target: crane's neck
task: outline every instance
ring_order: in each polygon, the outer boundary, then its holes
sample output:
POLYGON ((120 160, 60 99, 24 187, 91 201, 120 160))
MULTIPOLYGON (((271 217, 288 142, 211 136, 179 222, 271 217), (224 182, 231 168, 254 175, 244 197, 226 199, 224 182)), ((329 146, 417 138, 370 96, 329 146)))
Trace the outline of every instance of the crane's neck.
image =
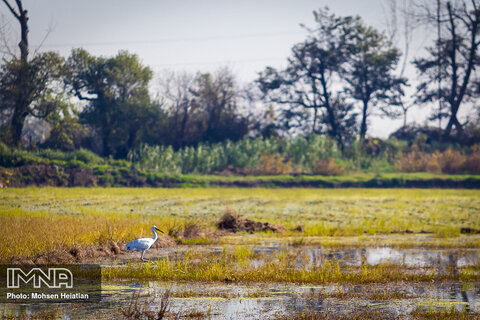
POLYGON ((158 236, 155 229, 152 229, 153 234, 154 236, 153 235, 153 240, 156 241, 158 237, 158 236))

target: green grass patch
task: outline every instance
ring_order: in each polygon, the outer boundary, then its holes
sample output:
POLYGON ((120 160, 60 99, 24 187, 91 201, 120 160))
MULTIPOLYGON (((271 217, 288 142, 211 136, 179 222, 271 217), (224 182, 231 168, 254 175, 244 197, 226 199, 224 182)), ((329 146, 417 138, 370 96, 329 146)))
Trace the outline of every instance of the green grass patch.
POLYGON ((210 238, 206 236, 192 236, 193 239, 181 239, 186 244, 199 244, 214 243, 251 244, 266 241, 283 241, 297 245, 345 246, 380 245, 413 247, 417 245, 431 247, 480 247, 480 238, 477 234, 460 235, 461 228, 480 230, 480 190, 410 189, 328 189, 202 188, 198 189, 122 188, 24 188, 24 189, 0 189, 0 260, 5 261, 12 258, 30 257, 52 250, 70 248, 77 245, 95 245, 113 241, 121 243, 150 234, 150 227, 154 224, 165 230, 182 228, 192 221, 201 221, 201 230, 215 230, 217 223, 228 208, 249 219, 284 226, 283 232, 266 232, 253 235, 248 234, 219 238, 210 238), (297 226, 303 226, 303 232, 296 231, 297 226))

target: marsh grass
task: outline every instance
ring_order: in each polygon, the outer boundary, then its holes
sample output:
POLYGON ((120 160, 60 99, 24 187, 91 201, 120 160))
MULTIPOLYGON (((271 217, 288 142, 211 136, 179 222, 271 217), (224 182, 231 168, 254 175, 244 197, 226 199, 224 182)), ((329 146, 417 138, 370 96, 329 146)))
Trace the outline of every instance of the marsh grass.
POLYGON ((230 292, 223 290, 190 290, 181 290, 172 292, 171 295, 172 298, 209 298, 232 299, 248 299, 266 297, 272 297, 273 295, 267 291, 261 289, 253 290, 249 290, 245 292, 230 292))
MULTIPOLYGON (((340 288, 330 292, 326 291, 311 293, 302 293, 298 295, 304 299, 324 299, 328 298, 347 299, 362 299, 375 301, 382 300, 402 300, 419 298, 419 296, 404 292, 384 290, 379 290, 364 292, 357 292, 350 290, 344 290, 340 288)), ((234 292, 223 290, 203 290, 181 289, 182 290, 172 291, 170 295, 173 298, 210 298, 233 299, 241 299, 262 298, 275 297, 276 293, 266 289, 244 290, 240 292, 234 292)))
POLYGON ((310 246, 320 246, 324 248, 343 248, 348 247, 352 248, 367 247, 386 247, 402 249, 419 247, 431 249, 450 248, 454 249, 471 248, 476 248, 480 247, 480 235, 461 235, 455 238, 439 237, 429 234, 414 234, 392 235, 367 235, 343 237, 321 236, 310 236, 310 237, 286 234, 277 234, 267 235, 262 233, 251 235, 234 235, 226 236, 211 242, 212 244, 235 245, 253 245, 267 242, 281 246, 286 245, 291 247, 310 246))
POLYGON ((2 320, 53 320, 57 319, 61 317, 61 312, 57 308, 53 307, 48 310, 39 311, 34 313, 35 314, 19 313, 13 312, 13 310, 0 310, 0 315, 2 320))
POLYGON ((156 303, 153 299, 141 299, 141 294, 139 291, 132 294, 129 305, 122 309, 122 314, 125 319, 134 320, 156 320, 171 319, 175 320, 182 319, 202 319, 206 317, 207 313, 197 310, 190 309, 178 311, 171 311, 171 298, 174 297, 169 289, 167 289, 161 294, 160 303, 156 303))
POLYGON ((468 312, 464 309, 461 311, 459 311, 453 306, 449 308, 432 309, 434 308, 418 308, 414 310, 410 313, 411 318, 415 320, 475 320, 480 319, 480 313, 476 312, 468 312))
POLYGON ((112 241, 121 243, 146 233, 153 224, 147 220, 140 221, 127 216, 116 216, 54 215, 42 212, 27 214, 17 210, 4 212, 0 222, 0 230, 4 230, 0 234, 0 259, 4 261, 13 258, 30 258, 39 254, 57 250, 68 250, 77 246, 102 245, 112 241))
POLYGON ((382 312, 376 311, 358 311, 353 313, 345 314, 333 314, 330 312, 301 312, 294 314, 280 315, 273 318, 272 320, 385 320, 385 316, 382 312))
POLYGON ((273 240, 288 241, 293 245, 352 246, 369 245, 447 247, 480 247, 480 237, 476 235, 460 235, 460 228, 465 227, 480 230, 480 190, 344 189, 340 190, 330 189, 194 189, 68 188, 0 189, 0 261, 27 258, 54 250, 69 250, 77 246, 100 245, 113 241, 121 244, 136 238, 150 236, 150 226, 155 224, 176 238, 179 243, 190 245, 219 243, 250 244, 273 240), (227 208, 232 208, 241 215, 252 220, 279 224, 286 228, 281 232, 264 232, 253 235, 241 234, 231 237, 213 237, 203 231, 209 229, 213 230, 227 208), (419 235, 420 231, 433 234, 419 235), (299 225, 303 226, 302 231, 296 230, 299 225))
POLYGON ((472 267, 455 270, 455 272, 441 272, 434 267, 426 268, 407 267, 403 265, 383 264, 372 266, 366 265, 358 266, 340 266, 339 261, 325 260, 320 264, 316 265, 309 263, 307 258, 297 252, 282 250, 275 254, 267 255, 254 254, 244 247, 238 247, 231 250, 224 250, 221 254, 207 253, 187 253, 180 257, 174 258, 167 257, 147 264, 129 263, 102 270, 102 275, 105 280, 120 279, 150 279, 170 281, 203 281, 210 282, 215 281, 240 283, 251 282, 302 283, 385 283, 393 281, 424 281, 453 279, 467 281, 478 280, 480 267, 472 267))
POLYGON ((324 292, 306 293, 302 294, 302 298, 315 299, 324 299, 328 298, 347 299, 361 299, 374 301, 383 300, 388 301, 395 300, 399 300, 414 299, 420 296, 404 292, 385 290, 376 290, 364 292, 357 292, 350 290, 344 290, 339 288, 331 292, 324 292))
MULTIPOLYGON (((387 315, 381 311, 371 310, 359 310, 345 314, 333 314, 330 312, 302 312, 295 314, 280 315, 273 318, 272 320, 346 320, 381 320, 390 319, 395 320, 406 319, 405 315, 396 316, 394 315, 387 315)), ((448 310, 430 310, 426 311, 422 309, 416 309, 408 315, 407 319, 418 320, 471 320, 480 318, 480 313, 474 312, 458 311, 454 309, 448 310)))

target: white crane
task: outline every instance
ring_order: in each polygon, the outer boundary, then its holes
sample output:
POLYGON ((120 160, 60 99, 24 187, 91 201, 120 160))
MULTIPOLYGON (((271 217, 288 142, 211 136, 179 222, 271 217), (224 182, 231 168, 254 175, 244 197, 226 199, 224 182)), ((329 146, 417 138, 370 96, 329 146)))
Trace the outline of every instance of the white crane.
POLYGON ((151 229, 153 233, 154 237, 152 238, 141 238, 130 242, 126 244, 126 249, 128 250, 132 250, 140 252, 142 252, 141 258, 141 261, 149 261, 144 259, 144 255, 145 251, 149 249, 154 243, 157 239, 158 237, 156 231, 158 231, 162 233, 165 233, 159 229, 154 225, 153 225, 151 229))

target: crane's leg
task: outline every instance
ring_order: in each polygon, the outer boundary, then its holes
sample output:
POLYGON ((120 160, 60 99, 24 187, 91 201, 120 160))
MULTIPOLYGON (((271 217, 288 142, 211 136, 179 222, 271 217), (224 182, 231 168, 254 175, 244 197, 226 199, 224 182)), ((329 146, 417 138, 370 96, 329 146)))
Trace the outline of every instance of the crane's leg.
POLYGON ((142 251, 141 260, 142 262, 146 262, 148 260, 144 259, 144 255, 145 251, 142 251))

